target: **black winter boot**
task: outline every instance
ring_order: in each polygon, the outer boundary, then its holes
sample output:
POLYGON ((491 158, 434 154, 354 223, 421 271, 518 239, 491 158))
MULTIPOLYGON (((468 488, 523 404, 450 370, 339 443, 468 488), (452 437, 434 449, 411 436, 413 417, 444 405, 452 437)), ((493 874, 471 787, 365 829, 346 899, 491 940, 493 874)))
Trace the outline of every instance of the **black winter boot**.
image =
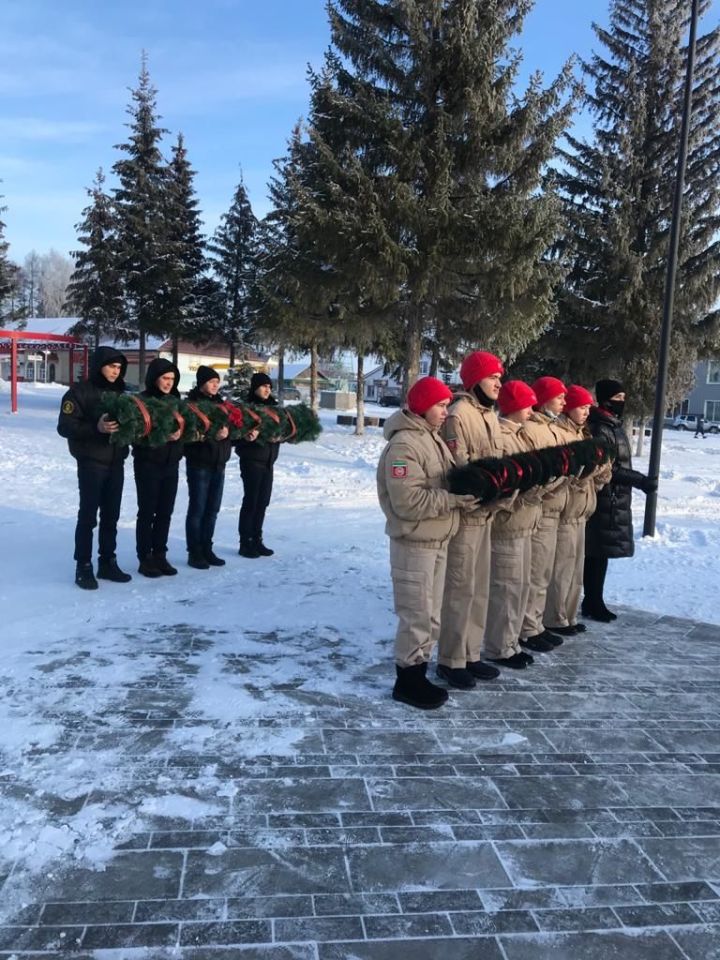
POLYGON ((132 576, 124 572, 119 568, 115 557, 105 560, 99 559, 98 564, 97 575, 98 579, 104 579, 118 583, 126 583, 132 580, 132 576))
POLYGON ((489 680, 494 679, 499 676, 500 671, 495 667, 481 661, 466 662, 466 670, 474 677, 481 680, 489 680))
POLYGON ((491 658, 493 663, 494 663, 501 667, 506 667, 512 669, 524 669, 533 661, 531 657, 528 659, 528 655, 522 653, 517 653, 505 658, 491 658))
POLYGON ((546 631, 556 635, 565 636, 574 636, 579 632, 575 625, 568 625, 566 626, 555 626, 546 628, 546 631))
POLYGON ((519 643, 522 647, 533 651, 534 652, 549 652, 554 649, 553 644, 549 642, 541 635, 536 635, 536 636, 520 639, 519 643))
POLYGON ((253 559, 260 557, 260 553, 254 540, 249 538, 247 539, 241 539, 240 547, 238 552, 240 556, 253 559))
POLYGON ((274 550, 271 549, 264 545, 261 537, 255 539, 255 546, 257 550, 259 555, 266 557, 274 555, 274 550))
POLYGON ((142 575, 149 578, 159 578, 163 575, 156 563, 155 559, 151 556, 147 556, 140 561, 138 568, 138 572, 142 575))
POLYGON ((609 623, 618 618, 617 615, 613 614, 605 607, 604 603, 598 604, 591 604, 583 601, 581 611, 583 618, 593 620, 599 622, 609 623))
POLYGON ((225 560, 217 556, 210 547, 204 551, 204 556, 208 564, 211 566, 217 567, 224 566, 226 562, 225 560))
POLYGON ((153 557, 154 564, 161 575, 170 576, 176 575, 179 571, 167 561, 165 554, 154 554, 153 557))
POLYGON ((436 669, 436 675, 447 682, 449 686, 459 689, 472 689, 476 687, 476 681, 472 673, 464 668, 451 668, 441 664, 437 664, 436 669))
POLYGON ((443 705, 448 699, 447 691, 429 682, 426 677, 427 664, 426 662, 408 667, 400 667, 396 665, 396 680, 392 694, 393 699, 420 709, 434 709, 443 705))
POLYGON ((207 570, 210 566, 203 554, 198 551, 190 551, 188 555, 188 565, 199 570, 207 570))
POLYGON ((75 581, 76 585, 82 589, 89 590, 94 590, 98 589, 98 584, 94 574, 92 563, 77 563, 76 568, 75 581))

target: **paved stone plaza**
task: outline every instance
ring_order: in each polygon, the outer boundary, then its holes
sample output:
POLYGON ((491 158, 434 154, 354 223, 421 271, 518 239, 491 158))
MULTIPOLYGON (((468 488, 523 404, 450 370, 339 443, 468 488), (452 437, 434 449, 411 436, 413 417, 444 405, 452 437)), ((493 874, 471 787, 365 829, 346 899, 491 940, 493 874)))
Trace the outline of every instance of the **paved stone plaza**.
POLYGON ((570 960, 718 960, 720 953, 720 628, 626 610, 616 625, 596 626, 550 655, 537 655, 536 667, 452 696, 448 707, 427 715, 392 702, 390 651, 366 661, 343 647, 342 637, 255 636, 265 653, 247 655, 225 635, 178 625, 124 638, 152 650, 155 668, 129 683, 119 675, 110 708, 96 709, 94 691, 82 667, 88 645, 67 642, 65 659, 38 655, 46 696, 39 721, 61 722, 63 737, 47 749, 29 746, 18 769, 1 766, 0 788, 6 800, 39 794, 38 807, 54 823, 102 804, 107 830, 119 839, 104 868, 65 856, 37 874, 0 856, 0 957, 43 956, 273 960, 570 960), (188 706, 209 657, 266 705, 263 717, 211 724, 188 706), (39 791, 48 762, 67 764, 112 748, 123 762, 85 793, 68 798, 39 791), (346 673, 357 662, 356 694, 337 696, 312 680, 320 658, 346 673), (160 801, 171 793, 197 805, 198 817, 170 816, 160 801), (297 677, 273 684, 272 664, 289 648, 297 677), (142 807, 144 830, 121 829, 120 819, 142 807), (214 813, 203 814, 211 782, 214 813))

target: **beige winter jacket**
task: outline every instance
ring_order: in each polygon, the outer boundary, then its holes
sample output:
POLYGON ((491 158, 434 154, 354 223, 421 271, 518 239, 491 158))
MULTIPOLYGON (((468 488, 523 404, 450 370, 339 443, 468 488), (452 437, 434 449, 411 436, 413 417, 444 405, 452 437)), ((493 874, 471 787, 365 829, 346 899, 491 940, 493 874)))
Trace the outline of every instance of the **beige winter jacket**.
MULTIPOLYGON (((557 419, 536 410, 524 426, 526 432, 535 449, 540 449, 564 444, 568 442, 566 434, 559 427, 557 419)), ((559 518, 565 509, 568 496, 568 482, 566 478, 559 478, 549 484, 545 485, 542 503, 542 511, 544 516, 548 517, 559 518)))
MULTIPOLYGON (((578 523, 585 522, 595 511, 597 504, 597 490, 610 480, 612 468, 611 464, 607 464, 579 478, 570 478, 569 482, 567 503, 561 515, 560 523, 578 523)), ((589 433, 582 427, 577 425, 568 416, 562 415, 556 421, 557 428, 563 436, 566 444, 589 438, 589 433)))
MULTIPOLYGON (((494 539, 509 540, 531 535, 537 526, 540 518, 543 491, 543 487, 534 487, 506 504, 500 503, 493 519, 492 535, 494 539)), ((499 422, 503 447, 503 456, 529 452, 535 448, 523 425, 501 417, 499 422)))
MULTIPOLYGON (((471 393, 461 392, 449 408, 447 420, 443 426, 441 432, 453 456, 456 465, 460 466, 481 458, 501 457, 503 453, 499 422, 494 410, 486 408, 471 393)), ((462 512, 461 523, 473 525, 485 525, 498 508, 497 503, 488 507, 481 507, 472 512, 462 512)))
POLYGON ((432 430, 424 419, 406 410, 399 410, 385 422, 384 434, 388 442, 380 458, 377 473, 377 487, 380 504, 387 521, 385 531, 388 537, 439 546, 457 532, 459 524, 459 499, 447 490, 446 481, 447 472, 453 465, 452 455, 438 433, 432 430))

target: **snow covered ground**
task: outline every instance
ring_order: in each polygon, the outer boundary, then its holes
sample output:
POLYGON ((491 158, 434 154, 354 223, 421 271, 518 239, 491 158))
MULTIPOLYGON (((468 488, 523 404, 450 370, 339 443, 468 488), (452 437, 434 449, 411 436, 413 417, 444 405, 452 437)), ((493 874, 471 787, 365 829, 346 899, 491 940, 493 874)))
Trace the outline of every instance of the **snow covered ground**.
MULTIPOLYGON (((224 568, 200 573, 185 566, 183 523, 187 496, 181 480, 168 556, 180 569, 178 577, 150 580, 137 576, 134 552, 135 494, 131 467, 128 463, 118 550, 119 564, 134 575, 131 585, 102 584, 96 593, 80 592, 73 583, 72 541, 77 502, 75 466, 55 428, 61 387, 24 385, 21 389, 19 414, 10 414, 9 386, 0 382, 0 608, 2 619, 0 695, 0 777, 32 763, 36 790, 20 789, 0 806, 0 866, 18 863, 35 873, 56 857, 68 855, 102 865, 118 841, 156 815, 192 818, 222 810, 222 784, 208 771, 204 790, 178 793, 166 790, 118 810, 85 800, 99 785, 108 792, 124 776, 122 755, 109 740, 107 751, 84 755, 80 738, 71 769, 54 760, 54 749, 68 733, 59 716, 71 696, 78 714, 98 716, 113 710, 120 682, 134 682, 157 669, 159 651, 165 651, 163 625, 175 639, 183 629, 222 635, 208 656, 195 656, 196 677, 185 712, 195 725, 176 727, 170 736, 178 750, 217 749, 217 723, 246 721, 244 755, 296 753, 292 726, 261 726, 262 718, 304 709, 304 689, 332 697, 386 697, 390 678, 393 625, 386 542, 375 493, 375 467, 383 445, 382 430, 372 427, 362 439, 335 424, 335 412, 323 412, 324 431, 317 443, 282 448, 264 538, 277 552, 274 558, 249 561, 237 556, 237 517, 242 491, 236 457, 230 461, 214 549, 228 561, 224 568), (241 643, 244 656, 257 652, 256 675, 252 693, 226 666, 241 643), (267 656, 263 636, 288 637, 288 657, 267 656), (63 817, 49 818, 43 795, 59 797, 67 806, 63 817), (263 685, 287 680, 282 693, 266 696, 263 685)), ((691 435, 665 432, 657 537, 643 541, 639 536, 645 497, 635 494, 637 549, 635 558, 610 564, 607 600, 647 610, 720 624, 716 592, 720 577, 720 436, 695 440, 691 435)))

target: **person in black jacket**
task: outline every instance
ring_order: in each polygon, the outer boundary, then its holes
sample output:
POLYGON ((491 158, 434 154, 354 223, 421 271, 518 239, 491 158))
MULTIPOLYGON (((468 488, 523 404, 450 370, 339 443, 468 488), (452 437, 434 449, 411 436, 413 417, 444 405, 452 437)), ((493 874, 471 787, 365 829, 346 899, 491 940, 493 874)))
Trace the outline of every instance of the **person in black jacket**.
POLYGON ((101 396, 104 391, 123 393, 127 363, 125 356, 113 347, 103 346, 95 351, 91 359, 88 379, 73 386, 63 395, 57 428, 59 434, 68 440, 69 451, 77 462, 79 494, 79 508, 75 534, 76 583, 81 589, 93 590, 98 588, 92 565, 93 531, 100 515, 97 578, 123 583, 133 579, 118 567, 116 558, 117 522, 119 517, 124 479, 124 461, 128 454, 128 448, 110 443, 110 436, 118 430, 118 423, 99 413, 101 396))
MULTIPOLYGON (((183 455, 182 428, 178 423, 178 428, 170 436, 168 442, 154 447, 136 443, 133 447, 134 469, 138 506, 136 526, 136 545, 140 574, 151 578, 177 574, 177 569, 167 561, 168 536, 178 485, 179 462, 183 455)), ((146 390, 139 396, 171 403, 171 398, 179 399, 180 395, 177 387, 180 377, 179 369, 165 358, 155 358, 148 367, 145 380, 146 390)))
POLYGON ((631 506, 633 486, 647 493, 657 489, 657 482, 632 468, 630 444, 622 423, 625 404, 624 386, 618 380, 600 380, 595 387, 597 406, 590 409, 588 424, 593 436, 607 439, 614 445, 616 452, 611 481, 598 491, 597 509, 587 522, 584 571, 584 597, 581 609, 583 617, 605 622, 615 620, 618 615, 608 610, 603 597, 604 585, 609 559, 631 557, 634 553, 634 537, 631 506))
MULTIPOLYGON (((240 470, 243 483, 244 495, 239 516, 240 555, 247 558, 254 558, 273 555, 274 551, 263 544, 263 527, 266 510, 271 498, 273 479, 273 468, 279 452, 279 445, 275 442, 264 444, 257 443, 257 431, 253 431, 246 438, 236 443, 235 450, 240 459, 240 470)), ((272 381, 266 373, 257 373, 252 376, 247 398, 248 403, 277 407, 277 401, 271 394, 272 381)))
MULTIPOLYGON (((224 426, 203 440, 185 445, 186 469, 189 499, 186 520, 186 537, 189 565, 194 568, 204 570, 212 566, 222 566, 226 561, 216 556, 212 548, 215 526, 223 495, 225 467, 232 449, 228 428, 224 426)), ((219 395, 220 375, 212 368, 201 364, 196 375, 196 385, 188 394, 188 401, 205 400, 222 404, 223 398, 219 395)))

